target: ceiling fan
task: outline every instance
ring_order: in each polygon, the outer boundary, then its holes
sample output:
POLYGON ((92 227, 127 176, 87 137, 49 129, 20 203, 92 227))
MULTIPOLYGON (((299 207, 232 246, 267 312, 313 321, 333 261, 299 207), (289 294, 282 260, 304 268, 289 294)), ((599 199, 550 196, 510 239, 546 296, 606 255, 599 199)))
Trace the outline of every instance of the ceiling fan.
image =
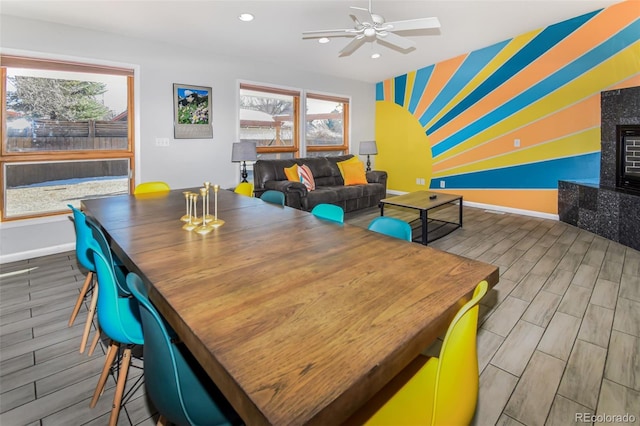
POLYGON ((380 41, 400 50, 405 53, 415 46, 415 42, 399 35, 394 32, 440 28, 440 23, 437 17, 432 17, 398 21, 388 22, 380 15, 372 13, 371 8, 371 0, 369 0, 369 9, 359 7, 351 6, 353 12, 350 16, 355 25, 354 28, 344 29, 308 31, 303 32, 303 39, 308 39, 336 37, 353 37, 353 40, 346 45, 339 53, 341 57, 350 55, 366 42, 380 41))

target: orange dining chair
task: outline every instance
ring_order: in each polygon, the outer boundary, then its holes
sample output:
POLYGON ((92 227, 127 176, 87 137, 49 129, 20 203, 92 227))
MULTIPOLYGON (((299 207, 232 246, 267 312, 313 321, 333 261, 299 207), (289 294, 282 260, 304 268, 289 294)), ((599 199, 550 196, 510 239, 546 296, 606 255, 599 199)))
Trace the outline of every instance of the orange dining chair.
POLYGON ((421 354, 348 420, 346 425, 466 425, 472 422, 477 402, 479 379, 476 342, 479 302, 489 289, 486 280, 476 286, 472 299, 461 308, 452 321, 444 338, 439 357, 426 357, 421 354))
POLYGON ((159 181, 154 181, 150 182, 147 182, 139 184, 135 187, 134 194, 135 195, 151 193, 162 192, 170 191, 170 187, 167 183, 159 181))

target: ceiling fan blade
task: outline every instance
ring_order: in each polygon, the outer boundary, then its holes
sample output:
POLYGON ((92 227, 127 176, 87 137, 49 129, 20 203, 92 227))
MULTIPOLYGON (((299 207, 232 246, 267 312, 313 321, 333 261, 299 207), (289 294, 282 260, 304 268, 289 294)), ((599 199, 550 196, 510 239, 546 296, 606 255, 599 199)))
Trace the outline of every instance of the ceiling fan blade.
POLYGON ((327 30, 307 31, 303 32, 303 39, 319 38, 326 37, 349 37, 353 36, 359 32, 353 29, 337 29, 335 30, 327 30))
POLYGON ((386 22, 385 25, 388 31, 399 31, 416 30, 423 29, 440 28, 441 26, 438 17, 429 17, 427 18, 423 18, 391 22, 386 22))
POLYGON ((351 54, 366 42, 366 38, 363 36, 357 36, 340 51, 339 54, 340 57, 347 56, 351 54))
POLYGON ((350 8, 354 11, 354 15, 350 15, 354 21, 361 23, 368 23, 373 24, 374 20, 369 10, 364 8, 357 7, 351 6, 350 8))
POLYGON ((390 32, 384 33, 377 33, 377 39, 383 42, 399 48, 405 50, 415 47, 415 42, 413 41, 390 32))

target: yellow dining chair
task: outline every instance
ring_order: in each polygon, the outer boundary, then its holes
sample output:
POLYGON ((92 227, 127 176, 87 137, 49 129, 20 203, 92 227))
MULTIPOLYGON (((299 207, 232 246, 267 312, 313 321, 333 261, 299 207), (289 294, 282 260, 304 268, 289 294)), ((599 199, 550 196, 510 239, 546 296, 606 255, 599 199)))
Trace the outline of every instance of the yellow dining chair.
POLYGON ((234 190, 235 193, 251 197, 253 196, 253 184, 248 182, 243 182, 239 184, 238 185, 234 190))
POLYGON ((472 299, 459 310, 448 328, 439 356, 430 358, 421 355, 412 362, 347 421, 348 425, 364 424, 369 425, 466 425, 471 423, 474 415, 477 401, 479 380, 476 342, 478 311, 478 303, 488 290, 488 283, 483 281, 476 287, 472 299))
POLYGON ((151 193, 160 192, 170 191, 170 187, 167 183, 159 181, 148 182, 142 183, 136 186, 134 191, 134 195, 151 193))

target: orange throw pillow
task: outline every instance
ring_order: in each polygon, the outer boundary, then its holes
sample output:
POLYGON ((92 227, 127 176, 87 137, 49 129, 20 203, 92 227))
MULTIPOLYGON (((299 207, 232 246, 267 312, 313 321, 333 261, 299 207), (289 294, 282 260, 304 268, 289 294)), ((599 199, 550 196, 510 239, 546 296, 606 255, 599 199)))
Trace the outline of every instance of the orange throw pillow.
POLYGON ((364 164, 360 161, 356 161, 354 162, 350 162, 342 165, 344 184, 346 186, 352 185, 367 184, 366 173, 365 175, 364 164))
POLYGON ((300 181, 298 174, 298 166, 299 165, 295 164, 294 165, 288 168, 284 168, 284 171, 286 176, 289 181, 293 181, 298 182, 300 181))
POLYGON ((343 168, 344 165, 347 164, 356 162, 360 162, 359 158, 355 156, 352 157, 346 160, 342 161, 336 163, 342 176, 343 176, 343 180, 345 174, 343 168))

